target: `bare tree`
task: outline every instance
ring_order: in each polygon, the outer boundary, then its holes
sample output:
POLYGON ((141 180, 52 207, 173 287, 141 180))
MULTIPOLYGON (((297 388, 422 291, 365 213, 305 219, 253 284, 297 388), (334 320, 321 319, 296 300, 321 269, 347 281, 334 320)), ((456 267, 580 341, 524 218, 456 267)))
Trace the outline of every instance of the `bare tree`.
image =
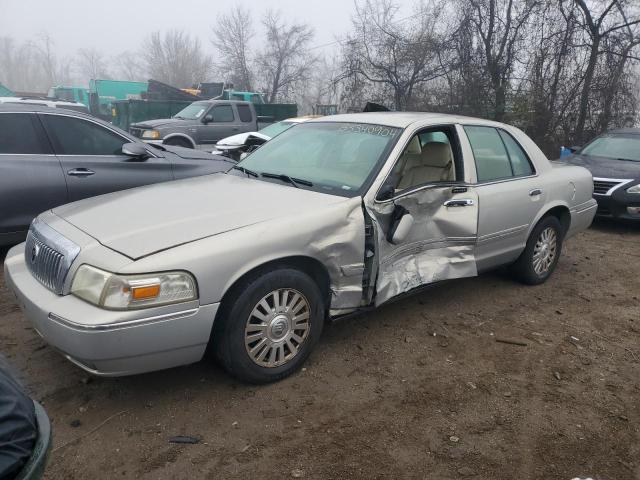
POLYGON ((108 72, 108 66, 103 54, 96 49, 92 48, 78 50, 78 69, 81 75, 86 79, 107 79, 111 78, 108 72))
POLYGON ((411 104, 415 89, 420 85, 442 76, 445 72, 442 63, 438 61, 438 52, 443 44, 435 28, 440 18, 435 7, 430 9, 422 3, 418 4, 410 22, 396 19, 399 7, 393 0, 365 0, 356 4, 356 13, 352 20, 354 31, 348 38, 343 47, 344 63, 344 76, 360 75, 370 82, 392 91, 395 108, 404 109, 411 104))
POLYGON ((72 65, 72 61, 66 58, 59 58, 55 52, 55 43, 47 32, 41 34, 39 40, 35 43, 29 45, 38 52, 37 58, 44 73, 43 81, 48 83, 48 86, 70 83, 72 77, 71 73, 72 65))
POLYGON ((279 99, 286 99, 292 92, 296 85, 308 79, 314 66, 317 62, 317 57, 310 52, 309 45, 314 36, 313 30, 309 25, 296 23, 288 24, 283 21, 279 12, 267 11, 263 23, 266 32, 265 47, 256 60, 256 64, 261 76, 261 81, 267 96, 268 102, 272 103, 279 99))
POLYGON ((466 12, 471 23, 475 28, 481 48, 477 49, 491 87, 493 96, 493 117, 499 121, 504 120, 510 78, 514 70, 517 55, 524 39, 523 32, 526 23, 539 4, 539 0, 527 0, 523 1, 509 0, 468 0, 463 3, 468 5, 466 12))
MULTIPOLYGON (((601 52, 601 45, 611 35, 621 30, 629 29, 640 23, 640 19, 628 20, 625 11, 627 2, 620 0, 612 0, 603 4, 603 9, 598 12, 592 10, 592 6, 588 5, 585 0, 573 0, 575 7, 580 10, 583 16, 583 26, 589 37, 588 42, 589 58, 582 82, 582 88, 580 96, 579 110, 574 135, 577 142, 582 142, 586 140, 585 131, 590 99, 596 69, 601 52), (615 19, 616 11, 621 14, 615 19)), ((623 55, 628 56, 629 51, 623 55)), ((561 1, 561 7, 565 2, 561 1)))
POLYGON ((252 91, 254 77, 249 66, 251 61, 249 57, 250 43, 255 33, 253 29, 250 11, 238 5, 228 13, 220 15, 213 30, 213 37, 211 41, 218 53, 217 69, 227 77, 226 81, 234 84, 236 89, 252 91))
POLYGON ((212 58, 203 51, 200 40, 192 37, 186 32, 178 30, 170 30, 163 34, 158 31, 151 33, 144 42, 142 50, 140 54, 144 62, 146 70, 151 78, 158 80, 179 88, 190 87, 202 81, 206 81, 212 69, 212 58))
POLYGON ((140 63, 140 55, 134 52, 128 51, 124 51, 113 58, 112 62, 116 70, 117 77, 124 80, 135 81, 144 81, 147 77, 144 71, 144 67, 140 63))

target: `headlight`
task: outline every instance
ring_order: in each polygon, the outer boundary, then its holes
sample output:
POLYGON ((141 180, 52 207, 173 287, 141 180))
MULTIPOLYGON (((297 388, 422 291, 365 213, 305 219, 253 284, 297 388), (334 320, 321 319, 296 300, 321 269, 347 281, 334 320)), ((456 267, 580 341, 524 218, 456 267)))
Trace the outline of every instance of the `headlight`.
POLYGON ((626 190, 628 194, 629 193, 636 194, 640 194, 640 184, 637 184, 637 185, 630 187, 626 190))
POLYGON ((159 139, 161 138, 160 133, 158 130, 144 130, 142 134, 142 138, 145 139, 159 139))
POLYGON ((138 309, 189 301, 198 299, 196 282, 193 276, 185 272, 170 272, 136 275, 117 275, 86 264, 78 268, 74 277, 71 288, 71 293, 88 302, 106 309, 119 310, 138 309))

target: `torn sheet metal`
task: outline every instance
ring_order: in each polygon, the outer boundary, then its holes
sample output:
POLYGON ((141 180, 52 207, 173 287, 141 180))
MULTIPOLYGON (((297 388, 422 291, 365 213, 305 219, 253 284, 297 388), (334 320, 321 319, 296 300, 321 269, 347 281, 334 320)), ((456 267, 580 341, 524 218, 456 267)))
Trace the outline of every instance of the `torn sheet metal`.
POLYGON ((322 223, 322 229, 316 230, 309 247, 314 257, 320 259, 328 270, 330 279, 331 297, 330 307, 332 311, 347 310, 360 307, 362 303, 363 287, 362 282, 364 267, 365 229, 361 198, 357 197, 341 204, 331 211, 332 218, 322 223))
POLYGON ((379 270, 376 285, 376 306, 396 296, 420 286, 442 280, 466 277, 478 275, 474 253, 477 230, 477 196, 473 190, 453 194, 451 187, 436 188, 424 189, 397 199, 393 202, 374 203, 367 208, 375 221, 378 234, 378 255, 379 270), (414 223, 408 236, 402 243, 395 245, 387 241, 387 235, 394 209, 404 207, 414 218, 414 223), (473 204, 466 207, 446 207, 443 203, 453 199, 473 199, 473 204))

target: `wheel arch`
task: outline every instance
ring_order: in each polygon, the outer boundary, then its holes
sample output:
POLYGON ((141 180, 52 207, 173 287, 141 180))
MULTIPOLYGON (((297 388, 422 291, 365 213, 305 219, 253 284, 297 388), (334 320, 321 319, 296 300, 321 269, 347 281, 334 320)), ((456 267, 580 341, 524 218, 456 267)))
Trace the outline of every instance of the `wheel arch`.
POLYGON ((278 268, 293 268, 301 271, 309 275, 316 284, 320 290, 325 304, 325 311, 328 312, 331 297, 330 276, 328 271, 324 264, 315 258, 303 255, 293 255, 270 260, 264 262, 249 269, 237 277, 228 287, 224 292, 222 296, 214 325, 229 306, 229 302, 239 290, 244 282, 253 277, 260 275, 278 268))
POLYGON ((196 144, 192 137, 186 134, 182 133, 173 133, 168 135, 162 139, 163 143, 165 143, 169 140, 176 138, 181 138, 187 141, 191 144, 194 149, 196 148, 196 144))
POLYGON ((563 234, 566 235, 570 228, 571 222, 571 215, 569 207, 565 204, 558 202, 558 203, 546 206, 539 214, 531 224, 527 236, 528 239, 533 230, 540 221, 547 216, 555 216, 559 221, 563 228, 563 234))

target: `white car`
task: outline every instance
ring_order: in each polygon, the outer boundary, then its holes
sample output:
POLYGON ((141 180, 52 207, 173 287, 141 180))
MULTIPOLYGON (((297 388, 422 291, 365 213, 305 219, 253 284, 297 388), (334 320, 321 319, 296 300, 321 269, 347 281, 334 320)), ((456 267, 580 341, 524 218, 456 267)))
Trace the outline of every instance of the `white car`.
POLYGON ((227 137, 217 142, 216 147, 212 152, 214 154, 223 154, 239 160, 242 153, 247 153, 270 140, 274 137, 287 130, 293 126, 318 117, 310 115, 308 116, 296 117, 283 120, 269 125, 256 132, 246 132, 227 137))
POLYGON ((50 98, 32 97, 0 97, 0 104, 7 104, 9 105, 14 104, 38 106, 44 106, 54 108, 59 108, 76 111, 84 113, 89 113, 87 106, 78 102, 74 102, 62 101, 50 98))

